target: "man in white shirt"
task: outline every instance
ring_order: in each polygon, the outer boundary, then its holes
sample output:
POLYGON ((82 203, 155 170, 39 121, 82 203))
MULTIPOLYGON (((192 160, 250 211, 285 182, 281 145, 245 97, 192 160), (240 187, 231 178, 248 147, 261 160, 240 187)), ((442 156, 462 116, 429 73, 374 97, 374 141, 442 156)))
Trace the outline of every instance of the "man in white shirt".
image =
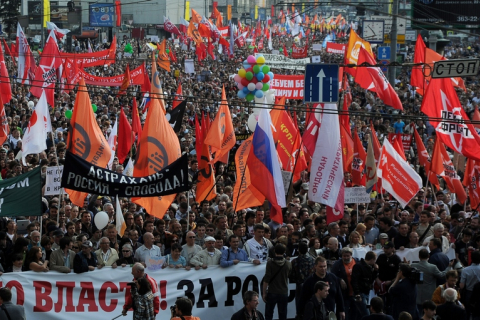
POLYGON ((247 252, 247 253, 254 264, 259 264, 262 262, 266 262, 268 257, 268 253, 269 249, 274 246, 268 239, 264 238, 265 227, 261 224, 256 224, 254 227, 254 237, 246 242, 244 248, 247 252))
POLYGON ((202 250, 202 247, 196 244, 195 243, 196 234, 192 231, 189 231, 186 235, 186 244, 182 246, 181 256, 183 256, 186 260, 187 265, 189 265, 191 258, 193 258, 196 254, 202 250))
POLYGON ((102 237, 100 240, 100 249, 98 249, 95 253, 97 260, 99 266, 111 266, 112 268, 116 268, 117 266, 116 261, 119 259, 118 252, 114 249, 110 247, 110 241, 108 237, 102 237))
POLYGON ((146 232, 143 236, 144 245, 143 245, 136 250, 134 258, 135 261, 142 263, 142 265, 146 266, 145 261, 152 257, 161 257, 161 251, 159 247, 153 244, 154 242, 154 237, 152 233, 148 232, 146 232))

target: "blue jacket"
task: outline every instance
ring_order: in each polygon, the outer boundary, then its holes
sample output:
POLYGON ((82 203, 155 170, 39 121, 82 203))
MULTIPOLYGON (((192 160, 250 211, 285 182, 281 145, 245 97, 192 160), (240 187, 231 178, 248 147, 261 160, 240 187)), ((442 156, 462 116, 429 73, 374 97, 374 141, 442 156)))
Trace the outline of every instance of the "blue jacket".
POLYGON ((84 252, 81 252, 77 253, 74 259, 74 271, 75 273, 79 273, 88 272, 89 270, 89 266, 97 267, 97 260, 96 256, 94 252, 91 253, 91 258, 89 259, 82 253, 84 252))
MULTIPOLYGON (((436 265, 441 272, 445 271, 449 265, 449 259, 446 254, 445 254, 441 251, 441 247, 436 249, 430 252, 430 257, 428 261, 430 263, 436 265)), ((438 286, 443 284, 446 282, 445 278, 438 278, 436 282, 437 287, 438 286)))
POLYGON ((225 268, 233 265, 233 260, 247 261, 248 263, 249 259, 248 255, 245 250, 239 248, 237 249, 237 253, 233 252, 231 248, 227 248, 229 249, 223 250, 220 260, 220 266, 225 268))

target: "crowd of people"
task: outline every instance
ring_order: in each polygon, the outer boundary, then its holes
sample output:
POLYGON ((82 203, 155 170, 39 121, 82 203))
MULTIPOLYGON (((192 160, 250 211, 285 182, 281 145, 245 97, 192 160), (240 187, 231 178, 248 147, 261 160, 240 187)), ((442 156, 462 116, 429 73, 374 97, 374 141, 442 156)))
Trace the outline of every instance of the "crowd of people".
MULTIPOLYGON (((190 191, 179 194, 161 219, 125 198, 119 199, 127 229, 121 237, 116 229, 114 199, 98 194, 90 194, 82 207, 71 204, 67 194, 43 198, 43 223, 33 216, 0 219, 0 272, 93 272, 104 267, 119 268, 133 267, 132 301, 125 301, 124 313, 135 303, 139 319, 154 319, 159 310, 159 300, 151 295, 157 288, 154 280, 145 274, 148 257, 158 257, 164 260, 163 267, 193 272, 216 265, 226 269, 241 262, 252 264, 252 268, 265 263, 266 270, 262 292, 247 291, 244 296, 245 308, 234 314, 231 319, 263 319, 263 314, 256 308, 260 297, 266 303, 264 319, 271 320, 276 306, 280 320, 286 319, 290 284, 296 284, 295 306, 298 319, 325 319, 330 311, 340 319, 433 319, 435 313, 442 319, 478 319, 480 295, 480 235, 478 211, 469 204, 460 205, 441 181, 442 191, 426 185, 403 209, 386 194, 377 194, 369 204, 345 204, 342 220, 326 224, 326 207, 308 199, 308 171, 297 181, 293 181, 294 194, 284 211, 284 224, 270 220, 268 203, 262 206, 236 211, 233 196, 236 175, 224 164, 218 162, 215 168, 217 198, 211 201, 195 202, 195 182, 199 171, 195 153, 195 116, 204 113, 214 120, 224 85, 236 134, 252 134, 246 124, 253 105, 237 97, 237 89, 232 78, 252 49, 236 47, 233 60, 220 53, 215 60, 197 61, 194 51, 184 50, 169 40, 169 48, 175 52, 178 62, 172 62, 170 72, 159 69, 168 112, 179 83, 188 102, 179 137, 182 152, 189 155, 189 173, 194 183, 190 191), (109 225, 101 230, 96 229, 93 218, 101 210, 109 215, 109 225), (417 261, 402 261, 396 253, 420 247, 417 261), (187 57, 195 60, 195 74, 185 74, 183 62, 187 57), (24 234, 17 234, 18 220, 30 220, 24 234), (363 258, 357 259, 356 250, 367 249, 363 258), (445 254, 454 249, 454 258, 445 254)), ((21 164, 22 135, 28 125, 32 111, 29 102, 37 103, 39 99, 29 94, 29 87, 15 81, 16 69, 10 58, 5 62, 11 78, 13 100, 4 103, 10 134, 0 150, 1 178, 10 179, 41 165, 44 179, 47 167, 64 163, 69 124, 64 112, 73 108, 76 92, 56 93, 55 105, 51 109, 53 137, 47 140, 48 149, 37 155, 27 155, 27 165, 21 164)), ((431 154, 436 131, 420 113, 421 98, 409 84, 410 67, 396 67, 401 70, 395 87, 405 110, 398 114, 371 93, 350 82, 352 97, 350 127, 356 129, 366 148, 372 123, 381 142, 389 132, 411 133, 415 126, 431 154)), ((126 95, 117 96, 117 87, 88 86, 92 103, 97 105, 96 115, 98 124, 107 138, 122 107, 131 121, 133 99, 142 100, 143 92, 130 87, 126 95)), ((132 69, 143 63, 151 70, 149 40, 140 40, 132 57, 122 56, 123 48, 129 41, 119 41, 116 62, 108 66, 86 68, 87 72, 99 76, 122 75, 127 65, 132 69)), ((465 80, 467 92, 457 91, 463 106, 469 115, 480 102, 480 84, 477 77, 465 80)), ((474 44, 456 44, 445 48, 445 55, 452 59, 480 52, 478 41, 474 44)), ((306 126, 305 106, 301 100, 287 100, 285 107, 297 121, 302 133, 306 126)), ((416 146, 413 142, 405 157, 426 181, 426 173, 419 165, 416 146)), ((344 56, 314 51, 309 45, 309 56, 320 55, 323 62, 341 63, 344 56)), ((184 301, 177 304, 182 315, 191 314, 192 306, 184 301)), ((279 49, 288 39, 274 35, 272 48, 279 49)), ((413 44, 404 47, 406 63, 413 61, 413 44)), ((276 74, 303 74, 303 70, 271 69, 276 74)), ((317 32, 307 36, 310 44, 320 41, 323 35, 317 32)), ((122 173, 126 164, 114 159, 114 170, 122 173)), ((351 187, 351 175, 345 173, 345 184, 351 187)), ((110 44, 97 44, 96 50, 107 48, 110 44)))

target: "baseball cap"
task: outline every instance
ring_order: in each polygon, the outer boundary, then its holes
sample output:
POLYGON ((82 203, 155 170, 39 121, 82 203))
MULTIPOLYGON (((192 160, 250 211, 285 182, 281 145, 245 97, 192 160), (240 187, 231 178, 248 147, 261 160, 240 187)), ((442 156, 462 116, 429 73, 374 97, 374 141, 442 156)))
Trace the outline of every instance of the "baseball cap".
POLYGON ((394 248, 394 246, 393 242, 389 241, 387 241, 383 246, 383 247, 388 249, 390 248, 394 248))
POLYGON ((379 239, 388 239, 388 235, 386 233, 382 233, 379 235, 379 239))
POLYGON ((214 237, 209 236, 205 238, 205 242, 214 241, 215 242, 216 241, 214 237))
POLYGON ((92 242, 88 241, 84 241, 82 244, 82 247, 91 247, 89 248, 93 247, 92 242))
POLYGON ((62 230, 58 229, 53 232, 53 236, 58 236, 56 237, 63 236, 64 236, 64 234, 62 230))
POLYGON ((309 190, 309 186, 308 183, 302 183, 301 187, 302 187, 303 190, 309 190))
POLYGON ((441 201, 437 201, 437 205, 439 206, 443 206, 444 204, 444 202, 440 200, 441 201))

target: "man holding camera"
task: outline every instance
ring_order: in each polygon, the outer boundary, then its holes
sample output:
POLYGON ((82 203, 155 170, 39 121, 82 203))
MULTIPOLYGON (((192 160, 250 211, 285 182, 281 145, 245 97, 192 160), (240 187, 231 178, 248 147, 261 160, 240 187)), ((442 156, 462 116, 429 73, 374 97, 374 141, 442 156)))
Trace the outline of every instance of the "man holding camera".
POLYGON ((171 320, 201 320, 199 319, 201 318, 192 316, 192 308, 193 308, 191 300, 187 298, 178 298, 175 305, 171 307, 171 320))
POLYGON ((399 266, 399 270, 395 279, 389 290, 391 297, 391 306, 392 310, 390 314, 391 314, 394 319, 398 319, 399 315, 402 311, 406 311, 412 315, 413 319, 418 319, 417 300, 417 294, 416 281, 411 279, 413 274, 411 266, 405 263, 401 263, 399 266))
MULTIPOLYGON (((144 266, 140 263, 135 263, 132 268, 132 274, 134 278, 134 281, 144 277, 148 280, 151 286, 151 290, 154 296, 154 300, 153 301, 154 305, 154 309, 155 317, 159 313, 160 307, 159 290, 156 280, 146 274, 144 266)), ((125 317, 127 314, 127 312, 133 305, 132 295, 127 295, 126 298, 122 313, 125 317)))

